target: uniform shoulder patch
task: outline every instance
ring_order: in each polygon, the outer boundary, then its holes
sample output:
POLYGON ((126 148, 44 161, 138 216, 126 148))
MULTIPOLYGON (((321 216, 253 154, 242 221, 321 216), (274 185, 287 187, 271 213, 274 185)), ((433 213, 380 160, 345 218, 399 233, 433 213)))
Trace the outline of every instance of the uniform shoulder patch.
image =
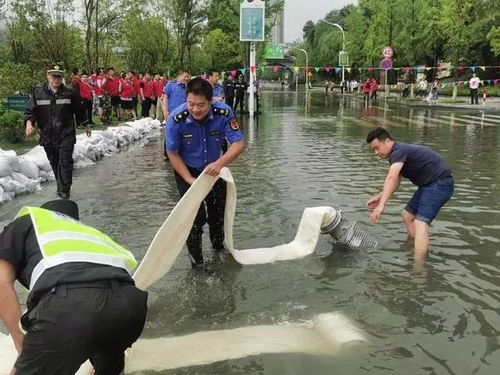
POLYGON ((213 111, 215 114, 219 114, 224 116, 228 116, 230 112, 228 109, 214 107, 213 110, 213 111))
POLYGON ((238 131, 240 128, 239 124, 236 118, 232 118, 230 121, 230 126, 233 131, 238 131))
POLYGON ((174 122, 179 122, 187 117, 189 114, 188 110, 185 110, 179 113, 174 116, 173 117, 174 122))

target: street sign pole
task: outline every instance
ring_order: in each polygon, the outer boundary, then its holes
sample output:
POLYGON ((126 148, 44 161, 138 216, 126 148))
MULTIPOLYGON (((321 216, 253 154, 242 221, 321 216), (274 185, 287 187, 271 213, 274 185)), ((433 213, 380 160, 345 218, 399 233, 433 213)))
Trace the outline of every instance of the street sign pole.
MULTIPOLYGON (((255 98, 254 91, 256 91, 256 87, 254 87, 254 75, 256 71, 252 72, 252 69, 250 69, 249 90, 250 91, 248 105, 249 114, 252 118, 253 117, 255 110, 255 98)), ((252 42, 250 46, 250 65, 251 67, 255 67, 256 55, 255 57, 256 53, 255 44, 252 42)))
POLYGON ((264 41, 265 37, 265 4, 264 0, 240 0, 240 41, 246 41, 251 43, 250 48, 250 63, 249 96, 248 105, 249 115, 253 117, 255 110, 255 96, 257 89, 254 84, 256 77, 256 53, 255 42, 264 41))

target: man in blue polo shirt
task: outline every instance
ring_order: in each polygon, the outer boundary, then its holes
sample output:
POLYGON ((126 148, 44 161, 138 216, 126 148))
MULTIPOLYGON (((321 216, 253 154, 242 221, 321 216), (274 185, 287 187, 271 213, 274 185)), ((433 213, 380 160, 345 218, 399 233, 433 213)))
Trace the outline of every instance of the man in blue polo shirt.
POLYGON ((442 157, 428 147, 397 142, 393 139, 387 130, 379 127, 369 133, 366 140, 377 156, 389 159, 390 163, 389 171, 385 180, 382 192, 371 198, 366 205, 372 212, 370 218, 371 222, 376 223, 384 211, 386 203, 394 192, 400 187, 401 176, 409 180, 419 188, 405 207, 402 213, 402 218, 409 236, 414 237, 415 255, 415 261, 422 262, 425 258, 429 244, 429 226, 436 216, 441 208, 452 196, 454 189, 454 183, 452 171, 442 157))
POLYGON ((186 83, 189 79, 189 71, 182 69, 178 73, 177 77, 175 80, 168 82, 163 91, 163 104, 164 118, 166 119, 172 111, 180 105, 186 102, 186 83))
POLYGON ((218 83, 219 79, 219 71, 212 69, 210 71, 209 69, 207 76, 208 76, 208 80, 212 86, 213 88, 213 101, 218 102, 224 102, 224 88, 218 83))
MULTIPOLYGON (((243 137, 232 109, 224 103, 212 102, 213 96, 213 89, 209 82, 200 78, 195 78, 187 83, 187 102, 174 110, 167 120, 167 128, 166 147, 169 159, 174 170, 177 185, 181 198, 203 171, 212 176, 218 176, 222 168, 232 163, 244 150, 243 137), (231 144, 227 152, 222 154, 222 146, 225 139, 231 144)), ((226 186, 223 180, 219 179, 201 205, 188 238, 187 244, 193 268, 204 268, 202 249, 202 241, 203 225, 208 222, 211 242, 214 250, 218 252, 224 251, 224 217, 226 186)))

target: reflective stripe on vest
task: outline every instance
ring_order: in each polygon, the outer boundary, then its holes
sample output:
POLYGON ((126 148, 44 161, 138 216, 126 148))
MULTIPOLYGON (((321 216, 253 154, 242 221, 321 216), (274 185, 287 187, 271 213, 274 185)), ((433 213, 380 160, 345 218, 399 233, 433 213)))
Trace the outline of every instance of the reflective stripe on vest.
POLYGON ((24 207, 15 218, 30 215, 43 259, 36 265, 31 276, 30 291, 44 271, 55 266, 72 262, 86 262, 113 266, 125 269, 130 273, 137 265, 135 258, 129 251, 114 241, 110 237, 96 229, 86 225, 65 215, 38 207, 24 207))

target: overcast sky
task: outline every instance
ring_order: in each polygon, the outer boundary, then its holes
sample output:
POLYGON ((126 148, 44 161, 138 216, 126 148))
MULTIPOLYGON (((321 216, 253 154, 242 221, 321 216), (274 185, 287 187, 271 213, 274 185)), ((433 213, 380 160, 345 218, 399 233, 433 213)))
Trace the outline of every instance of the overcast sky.
POLYGON ((339 9, 346 5, 356 3, 356 0, 285 0, 285 42, 290 42, 302 37, 302 29, 305 23, 309 20, 316 22, 318 19, 323 18, 330 10, 339 9))

